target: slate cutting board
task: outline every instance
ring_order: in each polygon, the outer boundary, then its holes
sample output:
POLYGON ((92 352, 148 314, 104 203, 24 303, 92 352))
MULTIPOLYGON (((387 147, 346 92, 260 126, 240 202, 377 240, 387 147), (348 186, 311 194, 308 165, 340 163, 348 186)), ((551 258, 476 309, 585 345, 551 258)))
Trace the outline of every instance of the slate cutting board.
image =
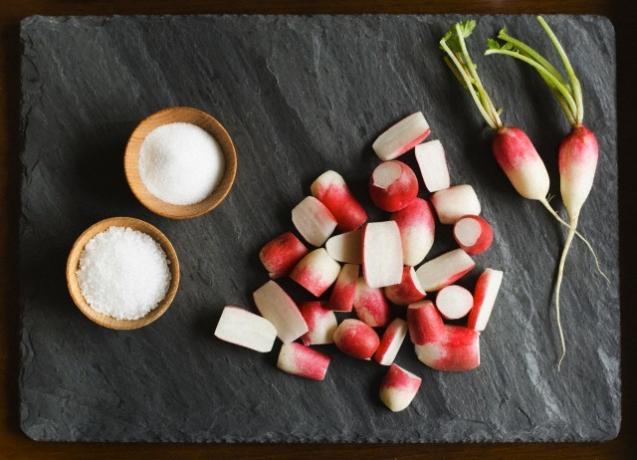
MULTIPOLYGON (((218 16, 158 17, 30 17, 22 22, 22 210, 20 222, 20 287, 22 315, 20 397, 21 428, 32 439, 73 441, 304 442, 371 442, 604 440, 616 436, 620 423, 618 240, 614 30, 604 17, 549 17, 579 71, 585 93, 587 123, 596 131, 602 147, 595 187, 581 217, 581 230, 591 239, 612 282, 608 285, 594 273, 591 256, 577 240, 571 253, 563 293, 563 318, 569 351, 560 374, 555 367, 558 343, 551 301, 552 279, 564 233, 538 205, 516 196, 491 157, 488 133, 469 99, 440 60, 437 41, 457 16, 218 16), (214 340, 212 330, 225 303, 251 304, 250 293, 267 279, 255 256, 262 243, 290 227, 289 211, 308 191, 312 179, 329 167, 341 171, 362 198, 369 173, 378 162, 369 146, 386 126, 415 110, 423 110, 435 134, 446 146, 454 183, 472 183, 481 199, 485 216, 493 221, 498 241, 488 253, 477 258, 480 267, 504 268, 507 278, 488 328, 481 338, 482 365, 477 371, 463 374, 437 373, 418 363, 410 346, 404 345, 396 361, 423 377, 422 389, 409 409, 396 415, 383 408, 376 395, 384 368, 345 357, 326 346, 333 360, 325 383, 309 382, 283 374, 274 367, 278 350, 264 356, 214 340), (171 309, 155 324, 135 332, 116 332, 93 325, 75 309, 65 289, 64 264, 69 247, 81 231, 99 219, 119 215, 141 217, 160 227, 174 243, 183 268, 181 288, 171 309), (233 136, 239 156, 239 175, 230 197, 213 213, 193 221, 175 222, 152 215, 136 202, 123 180, 122 155, 127 138, 140 118, 172 104, 196 106, 215 115, 233 136)), ((530 69, 505 58, 480 56, 486 38, 503 26, 537 44, 540 51, 555 56, 532 16, 484 16, 470 44, 486 84, 508 123, 524 127, 545 157, 557 193, 555 150, 567 127, 548 91, 530 69)), ((440 231, 432 256, 452 247, 448 229, 440 231)), ((373 218, 384 218, 368 206, 373 218)), ((307 296, 293 289, 298 300, 307 296)))

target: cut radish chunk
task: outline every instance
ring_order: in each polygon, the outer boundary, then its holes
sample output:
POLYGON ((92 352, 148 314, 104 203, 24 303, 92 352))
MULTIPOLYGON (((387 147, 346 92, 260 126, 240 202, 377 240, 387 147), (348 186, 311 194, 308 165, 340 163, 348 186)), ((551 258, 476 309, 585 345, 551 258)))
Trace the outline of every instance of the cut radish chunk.
POLYGON ((359 265, 362 264, 362 230, 355 230, 353 231, 334 236, 328 239, 325 245, 325 247, 329 255, 335 260, 346 263, 359 265))
POLYGON ((503 272, 498 270, 490 269, 486 269, 477 280, 474 293, 474 305, 469 316, 467 327, 480 332, 484 330, 487 324, 503 279, 503 272))
POLYGON ((380 344, 374 356, 374 360, 380 364, 386 366, 392 364, 407 334, 407 324, 402 318, 395 318, 389 325, 385 331, 380 342, 380 344))
POLYGON ((357 316, 368 325, 372 327, 380 327, 385 325, 389 318, 390 309, 381 289, 369 287, 363 278, 359 278, 357 285, 354 303, 354 308, 357 316))
POLYGON ((385 211, 392 212, 402 209, 417 197, 418 189, 418 183, 416 175, 410 167, 401 161, 387 161, 377 166, 370 177, 369 188, 370 197, 376 206, 385 211))
POLYGON ((359 275, 359 265, 347 264, 342 267, 342 268, 332 291, 329 302, 329 308, 336 311, 343 312, 349 312, 353 309, 359 275))
POLYGON ((337 328, 334 334, 334 343, 342 352, 352 357, 365 360, 370 360, 379 346, 380 341, 378 335, 372 328, 361 321, 354 319, 345 319, 337 328))
POLYGON ((422 287, 413 267, 405 266, 403 269, 402 279, 400 284, 389 286, 384 288, 385 295, 390 302, 397 305, 407 305, 418 301, 424 298, 426 294, 422 287))
POLYGON ((426 300, 424 301, 409 305, 407 312, 407 318, 410 340, 416 345, 421 345, 430 342, 440 341, 444 336, 444 324, 440 315, 431 301, 426 300))
POLYGON ((396 222, 392 221, 367 223, 363 230, 363 271, 366 282, 370 287, 375 288, 389 286, 400 283, 402 278, 403 262, 402 246, 399 229, 396 222))
POLYGON ((225 306, 214 333, 216 337, 224 341, 263 353, 271 352, 277 334, 277 330, 271 322, 262 317, 235 306, 225 306))
POLYGON ((459 185, 433 193, 431 200, 433 205, 442 224, 453 224, 462 217, 468 215, 479 215, 481 211, 480 203, 474 189, 471 185, 459 185))
POLYGON ((253 293, 253 297, 257 308, 263 317, 270 321, 275 326, 279 338, 285 343, 289 343, 297 339, 307 332, 308 328, 303 317, 294 302, 280 286, 275 281, 268 281, 253 293))
POLYGON ((320 345, 333 343, 333 334, 337 326, 337 320, 333 311, 325 308, 321 302, 316 301, 305 302, 298 307, 309 329, 307 333, 302 338, 303 345, 320 345))
POLYGON ((450 285, 439 291, 436 297, 436 306, 444 318, 451 320, 460 319, 467 315, 472 308, 473 304, 473 295, 466 289, 457 285, 450 285))
POLYGON ((293 375, 313 380, 320 381, 324 380, 326 374, 330 363, 330 357, 322 353, 301 344, 292 342, 282 345, 278 359, 277 366, 280 370, 293 375))
POLYGON ((437 291, 448 285, 452 284, 474 268, 475 263, 467 253, 461 249, 457 249, 446 253, 421 265, 416 271, 417 275, 422 287, 426 291, 437 291))
POLYGON ((409 406, 420 388, 421 382, 421 378, 397 365, 393 363, 390 367, 381 384, 379 397, 382 401, 391 411, 396 412, 402 411, 409 406))
POLYGON ((407 152, 426 139, 430 133, 430 128, 421 111, 410 115, 396 123, 380 135, 371 146, 379 158, 384 161, 391 160, 407 152))
POLYGON ((493 239, 493 232, 489 223, 483 218, 479 216, 465 216, 456 222, 453 230, 454 238, 460 247, 466 252, 471 255, 476 255, 484 252, 491 246, 493 239))
POLYGON ((307 254, 308 250, 305 246, 295 235, 289 232, 280 235, 264 245, 259 254, 260 261, 269 273, 270 278, 277 278, 288 274, 289 272, 300 259, 307 254))
POLYGON ((318 177, 311 185, 311 194, 325 205, 335 217, 340 231, 348 231, 356 229, 365 223, 367 219, 367 214, 359 202, 352 195, 344 179, 339 173, 329 170, 318 177))
POLYGON ((292 221, 295 227, 307 242, 315 246, 321 246, 333 232, 337 224, 336 219, 325 205, 315 198, 310 196, 303 199, 292 211, 292 221))
POLYGON ((403 252, 403 263, 406 265, 414 266, 423 261, 434 243, 435 229, 435 221, 429 204, 426 200, 419 198, 415 198, 411 203, 401 210, 392 214, 392 219, 397 223, 400 233, 403 252))
POLYGON ((289 277, 315 296, 319 297, 334 283, 338 276, 340 271, 340 265, 329 256, 324 248, 318 248, 306 255, 296 266, 291 273, 289 277))
POLYGON ((444 149, 440 140, 434 140, 415 146, 415 154, 426 188, 432 193, 441 190, 446 189, 450 187, 450 178, 444 149))

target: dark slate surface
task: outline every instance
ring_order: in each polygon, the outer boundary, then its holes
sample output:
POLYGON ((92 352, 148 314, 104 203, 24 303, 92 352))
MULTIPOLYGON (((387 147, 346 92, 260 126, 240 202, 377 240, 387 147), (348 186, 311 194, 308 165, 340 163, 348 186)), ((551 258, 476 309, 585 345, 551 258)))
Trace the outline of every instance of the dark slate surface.
MULTIPOLYGON (((563 292, 563 320, 570 349, 560 374, 556 372, 557 340, 550 290, 563 233, 539 205, 517 197, 491 158, 488 136, 476 111, 440 60, 436 42, 456 16, 319 16, 313 17, 203 16, 197 17, 29 18, 22 22, 23 63, 22 70, 22 206, 20 244, 22 327, 20 388, 22 429, 35 440, 96 441, 349 441, 356 442, 602 440, 616 436, 620 423, 618 240, 614 33, 609 21, 598 17, 550 17, 580 73, 585 93, 587 122, 599 136, 602 154, 596 185, 581 217, 581 229, 590 238, 613 282, 608 286, 592 272, 592 259, 581 243, 575 243, 563 292), (378 402, 377 387, 385 369, 335 353, 326 382, 316 383, 291 377, 275 369, 277 350, 264 356, 214 340, 212 330, 225 303, 251 304, 250 292, 267 279, 255 256, 262 242, 291 227, 289 211, 308 191, 311 180, 328 167, 342 171, 362 198, 367 177, 377 161, 369 146, 378 133, 398 118, 422 108, 435 134, 446 145, 454 183, 473 183, 497 232, 497 245, 478 259, 479 265, 505 269, 507 278, 489 327, 482 337, 482 366, 466 375, 437 373, 418 363, 410 346, 403 346, 397 361, 423 377, 422 388, 409 410, 393 415, 378 402), (118 333, 91 324, 73 305, 65 289, 64 266, 67 253, 78 233, 98 219, 126 214, 149 220, 172 238, 183 267, 182 285, 173 306, 161 320, 142 330, 118 333), (235 140, 240 160, 237 182, 229 198, 213 213, 193 221, 175 222, 152 215, 136 202, 125 184, 121 159, 126 139, 139 119, 161 108, 177 104, 199 107, 221 119, 235 140)), ((505 108, 504 120, 526 129, 548 162, 557 194, 555 150, 567 128, 557 106, 534 73, 509 59, 479 56, 486 38, 506 23, 512 31, 538 44, 539 49, 554 56, 533 17, 481 17, 477 35, 469 42, 495 100, 505 108)), ((448 230, 442 230, 432 255, 451 247, 448 230)))

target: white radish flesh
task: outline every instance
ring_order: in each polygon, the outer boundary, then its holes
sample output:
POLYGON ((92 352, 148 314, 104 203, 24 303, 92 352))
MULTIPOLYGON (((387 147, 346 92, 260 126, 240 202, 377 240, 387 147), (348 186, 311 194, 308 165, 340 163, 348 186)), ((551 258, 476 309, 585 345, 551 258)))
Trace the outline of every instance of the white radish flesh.
POLYGON ((396 123, 380 135, 373 144, 372 148, 381 160, 385 161, 394 159, 407 152, 425 139, 430 133, 430 128, 422 112, 416 112, 396 123))
POLYGON ((479 215, 481 211, 480 203, 474 189, 471 185, 464 184, 451 187, 434 193, 431 200, 439 219, 442 224, 453 224, 462 217, 468 215, 479 215))
POLYGON ((276 282, 272 281, 268 281, 253 293, 253 297, 255 304, 261 315, 272 323, 276 328, 278 337, 285 343, 292 342, 300 337, 308 331, 307 325, 296 304, 276 282))
POLYGON ((444 149, 440 140, 434 140, 415 146, 415 155, 426 187, 431 193, 451 187, 450 186, 450 178, 444 149))
POLYGON ((466 216, 458 220, 454 225, 453 234, 456 241, 461 248, 471 255, 476 255, 485 252, 491 245, 493 241, 493 231, 490 224, 483 218, 479 216, 466 216))
POLYGON ((214 335, 221 340, 259 352, 266 353, 271 351, 277 335, 277 330, 271 322, 262 317, 235 306, 225 306, 215 330, 214 335))
POLYGON ((403 264, 403 258, 402 247, 399 229, 395 221, 385 221, 366 224, 363 231, 363 271, 365 279, 368 285, 373 288, 377 288, 394 285, 400 283, 402 278, 403 264))
POLYGON ((417 269, 416 273, 423 289, 428 292, 431 291, 437 291, 448 285, 452 284, 474 268, 475 263, 467 253, 461 249, 456 249, 426 262, 417 269))
POLYGON ((402 411, 408 407, 416 395, 421 384, 421 378, 397 365, 392 363, 381 384, 379 396, 382 401, 391 411, 396 412, 402 411))
POLYGON ((336 219, 326 206, 314 197, 309 196, 303 199, 292 211, 292 221, 295 227, 307 242, 315 246, 321 246, 333 232, 337 225, 336 219))
POLYGON ((325 248, 330 256, 335 260, 340 262, 359 265, 362 264, 362 230, 355 230, 330 237, 325 244, 325 248))
POLYGON ((436 306, 444 318, 451 320, 460 319, 467 315, 472 308, 473 304, 473 295, 466 289, 457 285, 450 285, 439 291, 436 297, 436 306))
POLYGON ((470 313, 467 323, 467 327, 475 330, 481 332, 485 329, 493 309, 503 278, 503 272, 498 270, 490 269, 486 269, 477 280, 474 293, 474 305, 470 313))
POLYGON ((408 330, 406 321, 400 318, 395 318, 386 329, 381 339, 380 344, 374 356, 374 360, 381 365, 386 366, 391 365, 394 361, 399 350, 406 336, 408 330))

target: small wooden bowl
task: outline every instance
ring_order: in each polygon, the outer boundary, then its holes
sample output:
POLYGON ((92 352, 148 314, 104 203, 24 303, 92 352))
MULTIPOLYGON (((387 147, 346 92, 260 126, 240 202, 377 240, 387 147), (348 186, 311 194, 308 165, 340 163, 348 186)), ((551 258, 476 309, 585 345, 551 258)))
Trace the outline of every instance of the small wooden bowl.
POLYGON ((237 166, 237 154, 233 143, 227 131, 214 117, 198 109, 187 107, 171 107, 152 114, 141 122, 132 133, 127 144, 124 157, 124 165, 127 181, 133 193, 142 204, 151 211, 162 216, 173 219, 187 219, 200 216, 212 210, 222 202, 231 189, 236 176, 237 166), (225 157, 225 172, 220 182, 211 194, 201 202, 190 205, 177 205, 168 203, 151 194, 142 182, 139 172, 139 157, 141 146, 146 136, 156 128, 162 125, 176 122, 192 123, 210 133, 219 144, 225 157))
POLYGON ((163 315, 171 304, 177 291, 180 279, 179 261, 173 246, 166 236, 154 226, 144 221, 128 217, 113 217, 95 223, 80 235, 72 247, 67 260, 66 275, 68 290, 73 301, 78 308, 88 319, 101 326, 117 330, 129 330, 141 328, 151 323, 163 315), (82 295, 76 275, 80 256, 85 246, 95 235, 113 226, 128 227, 151 236, 162 248, 170 262, 171 280, 170 285, 165 297, 156 308, 152 310, 144 317, 134 320, 121 320, 102 314, 91 308, 82 295))

